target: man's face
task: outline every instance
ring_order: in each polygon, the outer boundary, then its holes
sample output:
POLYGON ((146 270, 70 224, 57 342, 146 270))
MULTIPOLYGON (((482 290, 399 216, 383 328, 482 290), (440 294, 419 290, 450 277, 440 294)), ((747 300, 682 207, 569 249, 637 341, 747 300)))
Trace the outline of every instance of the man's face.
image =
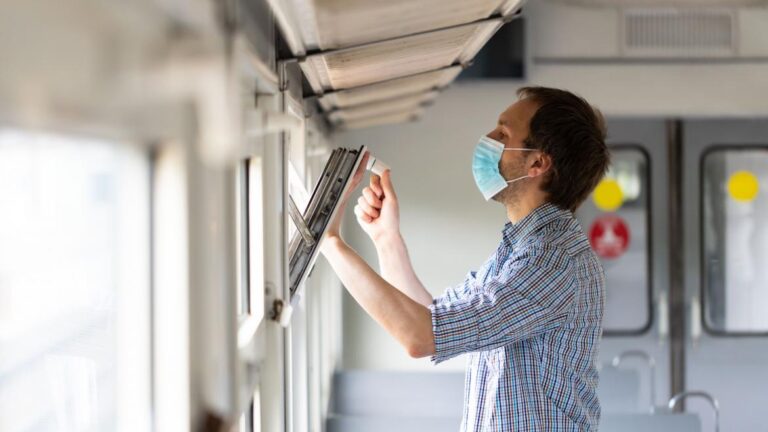
MULTIPOLYGON (((524 140, 528 137, 530 122, 538 107, 534 102, 528 99, 523 99, 513 104, 500 114, 496 128, 486 135, 504 144, 505 148, 524 148, 524 140)), ((523 151, 503 151, 501 159, 499 169, 502 176, 507 180, 512 180, 527 175, 527 168, 526 163, 531 152, 523 151)), ((519 198, 520 194, 530 186, 524 179, 510 185, 492 198, 502 203, 511 202, 519 198)))

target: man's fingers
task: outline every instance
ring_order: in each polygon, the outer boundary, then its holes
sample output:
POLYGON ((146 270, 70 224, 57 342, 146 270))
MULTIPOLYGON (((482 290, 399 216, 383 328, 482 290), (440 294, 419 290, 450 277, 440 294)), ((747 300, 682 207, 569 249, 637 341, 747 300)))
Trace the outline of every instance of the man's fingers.
POLYGON ((365 187, 362 191, 364 197, 368 204, 375 208, 380 209, 382 206, 382 201, 375 193, 370 187, 365 187))
POLYGON ((368 204, 364 197, 360 196, 358 200, 358 207, 360 207, 364 213, 373 218, 377 218, 380 214, 379 210, 375 208, 368 204))
POLYGON ((366 223, 370 223, 373 219, 369 216, 363 212, 363 211, 359 206, 355 206, 354 211, 355 214, 359 223, 362 221, 366 223))
POLYGON ((380 178, 378 175, 372 174, 370 177, 370 187, 378 198, 383 196, 383 190, 381 184, 380 178))

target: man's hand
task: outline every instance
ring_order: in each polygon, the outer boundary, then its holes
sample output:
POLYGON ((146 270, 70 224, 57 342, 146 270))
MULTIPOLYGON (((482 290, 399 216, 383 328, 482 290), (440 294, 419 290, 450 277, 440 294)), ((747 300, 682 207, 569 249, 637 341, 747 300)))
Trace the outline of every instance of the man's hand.
POLYGON ((385 170, 381 177, 372 174, 370 185, 363 190, 354 210, 358 222, 361 227, 369 236, 375 244, 388 237, 390 238, 399 235, 399 207, 396 195, 391 180, 391 170, 385 170))
POLYGON ((342 197, 337 213, 334 219, 329 224, 326 230, 325 239, 337 238, 340 237, 340 227, 346 205, 352 193, 360 183, 363 177, 369 156, 369 152, 366 152, 363 156, 358 168, 350 182, 346 193, 344 197, 342 197))

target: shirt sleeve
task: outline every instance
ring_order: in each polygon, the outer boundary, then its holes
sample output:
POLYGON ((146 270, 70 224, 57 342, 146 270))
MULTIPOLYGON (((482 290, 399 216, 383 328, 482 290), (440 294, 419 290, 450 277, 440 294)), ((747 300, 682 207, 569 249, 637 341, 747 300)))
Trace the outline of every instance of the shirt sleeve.
POLYGON ((476 277, 476 271, 471 271, 466 275, 465 279, 461 284, 449 287, 445 291, 443 295, 434 299, 433 304, 452 303, 457 301, 462 298, 466 297, 470 292, 471 288, 475 283, 476 277))
POLYGON ((568 260, 564 252, 550 250, 537 252, 508 261, 496 277, 489 280, 479 289, 468 289, 465 284, 478 282, 473 279, 464 282, 463 296, 445 295, 434 300, 430 307, 435 346, 435 353, 431 360, 436 364, 467 352, 489 350, 553 330, 566 322, 574 302, 576 285, 575 277, 568 269, 568 260))

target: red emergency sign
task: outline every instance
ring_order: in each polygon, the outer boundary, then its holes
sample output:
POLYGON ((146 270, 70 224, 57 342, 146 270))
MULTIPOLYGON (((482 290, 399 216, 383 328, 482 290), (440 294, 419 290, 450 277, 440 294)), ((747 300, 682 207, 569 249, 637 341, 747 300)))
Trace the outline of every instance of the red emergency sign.
POLYGON ((614 215, 605 215, 595 219, 590 228, 588 233, 590 243, 593 249, 601 258, 608 259, 615 259, 621 256, 627 250, 630 240, 630 234, 628 226, 622 218, 614 215))

